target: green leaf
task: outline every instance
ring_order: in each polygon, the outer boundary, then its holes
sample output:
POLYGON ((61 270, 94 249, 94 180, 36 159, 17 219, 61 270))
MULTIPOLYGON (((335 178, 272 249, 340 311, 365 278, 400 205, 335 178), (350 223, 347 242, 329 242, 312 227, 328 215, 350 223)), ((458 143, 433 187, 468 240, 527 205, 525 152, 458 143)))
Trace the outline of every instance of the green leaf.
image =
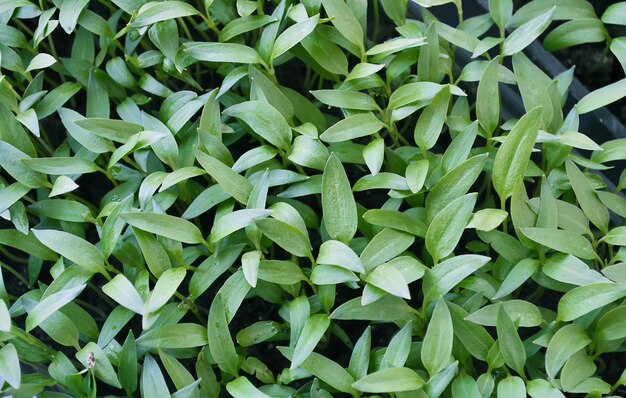
POLYGON ((324 335, 330 325, 330 321, 326 315, 322 314, 317 314, 308 318, 304 327, 296 344, 291 362, 290 370, 298 367, 308 358, 324 335))
POLYGON ((422 189, 427 176, 428 176, 429 165, 429 161, 426 159, 421 159, 421 160, 410 162, 406 169, 405 176, 408 185, 410 190, 414 193, 418 193, 422 189))
POLYGON ((18 182, 14 183, 1 189, 0 192, 0 213, 3 213, 30 191, 30 188, 27 187, 18 182))
POLYGON ((264 139, 279 148, 286 149, 290 148, 292 136, 291 129, 283 116, 276 108, 266 102, 260 101, 246 101, 225 109, 223 114, 241 119, 256 133, 264 139))
POLYGON ((532 398, 566 398, 559 390, 546 380, 542 379, 535 379, 528 382, 526 386, 528 395, 532 398))
POLYGON ((428 222, 431 222, 434 217, 453 200, 466 194, 478 177, 485 166, 487 159, 487 154, 475 156, 463 162, 447 173, 432 187, 426 199, 425 205, 426 209, 428 222))
POLYGON ((499 381, 497 389, 497 394, 498 398, 526 398, 526 387, 523 380, 517 376, 509 376, 499 381))
POLYGON ((180 242, 193 244, 200 243, 205 243, 201 231, 192 223, 186 220, 177 217, 164 214, 132 212, 134 213, 121 213, 120 217, 130 225, 144 231, 163 236, 180 242))
POLYGON ((166 3, 160 2, 150 2, 145 4, 138 10, 137 15, 131 22, 129 26, 137 28, 149 25, 157 22, 194 15, 198 14, 198 11, 190 5, 181 1, 171 0, 166 3))
POLYGON ((89 133, 94 134, 99 137, 125 144, 131 139, 131 137, 143 130, 142 126, 121 120, 108 119, 104 118, 89 118, 85 119, 78 119, 73 122, 81 128, 89 131, 89 133))
POLYGON ((67 34, 71 34, 74 30, 78 21, 79 16, 85 7, 89 4, 89 0, 67 0, 62 3, 60 8, 59 17, 59 21, 61 26, 67 34))
POLYGON ((461 197, 454 200, 437 214, 433 219, 428 228, 425 239, 425 244, 435 263, 451 254, 456 247, 461 237, 466 226, 470 220, 477 198, 477 194, 473 193, 461 197))
POLYGON ((515 265, 502 282, 493 299, 499 299, 511 293, 521 286, 539 269, 540 263, 534 259, 523 259, 515 265))
POLYGON ((19 389, 21 382, 21 368, 17 350, 13 344, 7 343, 0 351, 0 375, 9 385, 15 389, 19 389))
POLYGON ((283 54, 299 43, 311 33, 315 28, 319 20, 319 15, 314 15, 314 16, 299 22, 291 26, 279 35, 274 43, 272 51, 271 59, 275 59, 283 54))
POLYGON ((626 296, 626 286, 612 283, 595 283, 575 288, 566 293, 559 301, 558 306, 558 315, 557 319, 563 321, 570 321, 578 318, 594 310, 626 296))
POLYGON ((411 298, 407 282, 404 278, 402 273, 389 263, 385 263, 378 266, 368 273, 364 279, 366 282, 395 296, 407 299, 411 298))
POLYGON ((142 315, 144 314, 144 302, 132 283, 122 274, 117 275, 110 281, 102 287, 102 291, 107 295, 124 307, 127 308, 136 313, 142 315))
POLYGON ((503 43, 503 55, 507 56, 512 55, 521 51, 525 48, 543 33, 543 32, 549 25, 552 20, 556 7, 553 7, 546 12, 525 23, 519 27, 508 36, 503 43))
POLYGON ((87 285, 83 284, 78 286, 65 289, 55 293, 47 297, 40 302, 31 310, 26 319, 26 325, 25 329, 27 332, 38 326, 54 313, 75 299, 84 289, 87 285))
POLYGON ((609 311, 599 319, 596 325, 596 337, 600 340, 606 341, 617 340, 626 337, 626 307, 620 306, 609 311))
POLYGON ((379 108, 375 100, 367 94, 355 91, 341 90, 315 90, 310 92, 315 98, 324 104, 331 106, 345 109, 349 109, 369 111, 374 111, 379 109, 379 108))
POLYGON ((241 44, 225 43, 192 42, 184 44, 184 51, 194 58, 200 61, 213 62, 227 62, 247 64, 262 64, 263 62, 256 50, 247 46, 241 44))
POLYGON ((391 295, 387 295, 374 302, 366 305, 361 305, 361 298, 359 297, 352 299, 341 305, 333 311, 329 317, 330 319, 347 320, 363 320, 393 322, 407 316, 412 310, 403 299, 391 295))
POLYGON ((267 218, 265 219, 260 219, 255 221, 255 224, 264 235, 291 254, 300 257, 307 257, 311 255, 311 244, 308 235, 304 234, 301 230, 288 223, 275 219, 267 218))
POLYGON ((503 221, 507 219, 508 215, 507 211, 496 209, 482 209, 474 214, 471 222, 476 229, 482 231, 488 232, 498 227, 503 221))
POLYGON ((494 343, 494 341, 490 334, 482 326, 466 321, 468 313, 462 308, 455 304, 450 302, 446 302, 450 311, 454 332, 455 335, 469 353, 482 361, 486 361, 488 354, 494 343))
POLYGON ((137 357, 136 342, 132 331, 129 331, 119 354, 118 365, 118 376, 120 383, 126 392, 130 395, 137 389, 137 380, 138 370, 137 357))
POLYGON ((67 232, 54 230, 37 230, 33 229, 32 232, 39 241, 52 250, 58 253, 62 256, 84 268, 87 272, 95 273, 99 272, 107 275, 104 265, 104 258, 102 252, 95 246, 81 238, 67 232))
POLYGON ((320 246, 317 261, 318 264, 327 264, 342 267, 348 270, 363 273, 364 269, 360 259, 349 246, 339 241, 334 240, 330 240, 325 242, 320 246))
POLYGON ((424 386, 425 382, 416 372, 408 368, 402 367, 385 369, 375 372, 364 377, 359 380, 352 385, 356 390, 371 393, 376 393, 397 392, 419 390, 424 386))
POLYGON ((585 176, 571 160, 566 160, 566 166, 567 174, 577 199, 582 209, 591 222, 599 228, 604 233, 608 232, 609 214, 607 209, 597 196, 592 186, 585 176))
POLYGON ((515 325, 511 319, 504 306, 499 307, 497 318, 497 328, 498 342, 501 353, 507 366, 511 368, 521 375, 524 375, 524 368, 526 360, 526 354, 524 346, 517 332, 515 325))
POLYGON ((28 155, 6 142, 0 140, 0 167, 20 183, 30 188, 37 188, 50 186, 44 174, 35 171, 23 164, 22 160, 31 159, 28 155))
POLYGON ((421 353, 421 360, 431 377, 438 373, 446 367, 451 357, 454 333, 452 321, 448 307, 443 299, 439 299, 436 305, 424 337, 421 353))
POLYGON ((513 9, 513 2, 510 0, 489 0, 489 11, 492 18, 497 25, 502 29, 506 26, 508 22, 512 15, 513 9))
POLYGON ((609 231, 605 236, 599 240, 608 243, 606 244, 621 246, 626 246, 626 227, 622 226, 623 227, 617 227, 609 231))
MULTIPOLYGON (((476 103, 476 115, 481 127, 485 130, 487 137, 490 137, 500 123, 500 95, 498 86, 499 82, 498 76, 499 66, 498 59, 494 59, 489 64, 485 70, 482 77, 479 82, 476 103)), ((490 5, 495 2, 490 1, 490 5)))
POLYGON ((626 4, 623 2, 619 2, 614 4, 613 4, 608 7, 603 14, 601 18, 602 22, 606 24, 610 24, 625 25, 624 16, 626 13, 626 4))
POLYGON ((555 333, 550 340, 546 351, 545 364, 545 368, 548 375, 551 379, 554 379, 567 360, 574 354, 591 343, 591 339, 587 335, 582 327, 577 324, 570 324, 564 326, 555 333))
POLYGON ((282 284, 294 284, 307 279, 306 278, 297 264, 290 261, 276 260, 261 260, 258 271, 258 279, 273 283, 282 284))
POLYGON ((326 130, 320 135, 320 139, 326 142, 331 143, 341 142, 372 135, 386 126, 375 116, 371 113, 362 113, 350 116, 338 122, 326 130))
POLYGON ((588 265, 574 256, 560 253, 552 256, 545 262, 542 268, 542 272, 553 279, 561 282, 580 286, 595 283, 611 282, 597 271, 590 269, 588 265))
POLYGON ((433 98, 429 105, 424 109, 417 122, 414 129, 414 139, 416 143, 421 150, 423 154, 434 146, 440 135, 447 113, 450 97, 450 93, 449 86, 444 86, 433 98))
POLYGON ((443 296, 468 276, 485 265, 490 261, 489 257, 477 255, 460 255, 446 260, 434 266, 431 270, 426 273, 423 286, 424 292, 424 301, 425 305, 431 302, 438 297, 443 296))
POLYGON ((241 376, 234 380, 229 382, 226 386, 227 391, 235 398, 245 398, 249 397, 262 398, 270 398, 270 396, 265 394, 256 388, 245 376, 241 376))
POLYGON ((236 376, 239 368, 237 354, 229 331, 227 318, 222 297, 219 293, 214 298, 210 308, 208 325, 209 347, 213 358, 223 371, 236 376))
POLYGON ((584 114, 608 105, 622 99, 626 94, 626 78, 597 89, 584 96, 576 105, 576 109, 579 114, 584 114))
POLYGON ((622 69, 626 71, 626 37, 613 38, 610 45, 610 49, 621 65, 622 69))
POLYGON ((504 142, 497 151, 494 162, 492 179, 494 187, 503 202, 512 195, 514 186, 518 178, 523 177, 530 160, 530 155, 535 143, 541 121, 542 112, 541 108, 535 108, 523 116, 515 125, 506 138, 504 142))
POLYGON ((340 34, 344 37, 351 43, 359 48, 364 53, 364 34, 363 29, 350 9, 343 0, 320 0, 323 6, 334 27, 338 30, 340 34))
POLYGON ((325 166, 322 181, 322 206, 324 222, 327 231, 333 239, 347 243, 351 240, 355 233, 357 228, 357 209, 348 178, 340 161, 334 154, 331 154, 325 166))
MULTIPOLYGON (((28 66, 25 71, 25 73, 35 70, 39 69, 43 69, 47 68, 56 63, 56 59, 52 56, 46 53, 39 53, 31 60, 28 66)), ((69 3, 75 0, 68 0, 68 4, 69 3)), ((61 12, 63 12, 63 6, 61 12)), ((83 0, 77 0, 80 1, 85 1, 83 0)))
POLYGON ((362 379, 367 373, 370 361, 371 339, 371 328, 369 325, 363 333, 354 346, 349 363, 348 370, 355 379, 362 379))
MULTIPOLYGON (((349 393, 355 395, 356 393, 352 386, 354 380, 350 374, 341 366, 335 362, 314 352, 299 366, 332 387, 339 391, 349 393)), ((294 354, 294 349, 286 347, 277 347, 282 355, 291 360, 294 354)))
POLYGON ((89 160, 79 158, 67 157, 52 157, 50 158, 27 158, 22 160, 22 163, 34 171, 50 175, 59 175, 84 174, 99 171, 99 167, 89 160))
POLYGON ((391 228, 425 238, 427 230, 427 226, 417 217, 413 214, 403 213, 394 210, 372 209, 363 214, 363 219, 373 225, 391 228))
POLYGON ((186 272, 184 268, 173 268, 165 271, 160 275, 150 296, 146 302, 145 309, 146 314, 154 313, 161 309, 177 291, 178 288, 185 278, 186 272))
POLYGON ((609 38, 602 22, 595 18, 588 18, 586 19, 578 19, 566 22, 553 30, 546 36, 543 43, 545 48, 549 51, 554 51, 582 44, 602 42, 609 38))
POLYGON ((152 329, 142 334, 136 341, 140 352, 154 351, 158 348, 163 349, 172 349, 201 347, 208 344, 207 337, 207 329, 201 325, 193 323, 181 323, 179 324, 172 324, 165 326, 152 329))
POLYGON ((140 385, 141 397, 147 397, 164 398, 170 396, 166 381, 156 361, 150 355, 146 355, 143 362, 140 385))
POLYGON ((225 214, 216 220, 211 231, 210 241, 213 243, 217 242, 229 235, 252 224, 256 220, 269 216, 271 214, 271 210, 256 209, 244 209, 225 214))
POLYGON ((400 38, 395 38, 374 46, 369 49, 366 53, 366 55, 371 56, 382 54, 387 55, 393 54, 407 49, 416 47, 421 46, 426 44, 425 38, 408 38, 398 37, 400 38))
POLYGON ((220 186, 234 198, 241 203, 245 204, 253 188, 252 184, 244 177, 237 173, 232 169, 217 159, 196 149, 195 154, 196 158, 209 175, 215 179, 220 186))
POLYGON ((412 245, 415 239, 412 235, 389 228, 385 228, 375 236, 368 244, 362 252, 360 258, 365 270, 369 272, 377 266, 394 258, 402 253, 412 245))
POLYGON ((465 318, 468 321, 485 326, 496 326, 499 307, 503 306, 507 313, 519 327, 533 327, 541 325, 544 321, 538 308, 528 301, 514 299, 505 301, 501 303, 491 304, 477 310, 465 318))
POLYGON ((590 242, 583 236, 569 231, 544 228, 521 228, 522 233, 528 238, 537 243, 563 253, 571 254, 578 257, 589 260, 595 259, 597 255, 590 242))

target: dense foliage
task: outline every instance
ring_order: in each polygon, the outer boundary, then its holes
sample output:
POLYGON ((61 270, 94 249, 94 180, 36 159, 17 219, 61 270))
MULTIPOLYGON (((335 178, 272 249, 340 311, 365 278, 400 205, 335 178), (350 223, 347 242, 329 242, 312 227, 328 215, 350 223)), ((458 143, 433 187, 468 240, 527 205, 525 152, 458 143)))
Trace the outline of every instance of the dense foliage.
POLYGON ((0 287, 0 395, 56 397, 137 396, 150 397, 327 397, 334 396, 439 397, 557 397, 577 393, 592 396, 625 394, 626 308, 626 200, 620 193, 626 180, 606 181, 601 173, 626 161, 626 138, 603 143, 594 141, 593 131, 579 131, 579 118, 626 96, 626 78, 591 92, 573 107, 565 105, 574 70, 549 77, 522 52, 537 38, 551 51, 604 42, 608 54, 626 66, 626 37, 610 37, 607 25, 626 25, 626 2, 615 4, 600 15, 586 0, 535 0, 514 11, 512 0, 491 0, 489 13, 464 19, 460 0, 236 0, 149 1, 145 0, 1 0, 0 5, 0 287), (500 102, 504 85, 519 91, 526 113, 514 116, 500 102), (461 21, 453 27, 435 19, 430 6, 448 7, 461 21), (454 62, 459 53, 472 56, 469 64, 454 62))

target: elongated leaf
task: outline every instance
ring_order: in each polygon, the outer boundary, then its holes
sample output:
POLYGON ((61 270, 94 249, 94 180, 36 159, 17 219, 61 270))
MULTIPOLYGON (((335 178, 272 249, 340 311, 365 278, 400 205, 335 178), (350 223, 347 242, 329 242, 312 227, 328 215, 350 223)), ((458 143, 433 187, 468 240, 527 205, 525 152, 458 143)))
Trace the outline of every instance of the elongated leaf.
POLYGON ((414 140, 423 153, 430 149, 434 146, 438 139, 446 117, 450 98, 450 93, 449 86, 446 86, 435 95, 431 102, 424 110, 420 116, 414 130, 414 140))
POLYGON ((626 296, 626 286, 624 285, 609 283, 596 283, 578 287, 568 292, 559 300, 558 307, 558 319, 564 321, 570 321, 580 317, 594 310, 626 296))
POLYGON ((583 259, 594 259, 597 255, 590 242, 584 236, 568 231, 545 228, 522 228, 521 230, 524 235, 533 241, 540 244, 560 252, 574 255, 583 259))
POLYGON ((521 375, 524 375, 524 368, 526 360, 526 353, 522 342, 518 334, 515 326, 504 306, 500 306, 497 317, 497 327, 498 343, 503 357, 506 364, 521 375))
POLYGON ((426 235, 426 246, 436 263, 439 259, 447 257, 454 249, 457 245, 465 228, 469 221, 477 198, 477 194, 468 194, 453 201, 438 213, 429 226, 426 235))
POLYGON ((260 101, 248 101, 233 106, 224 110, 224 114, 238 118, 242 120, 251 127, 253 131, 272 144, 280 148, 285 149, 290 147, 292 135, 291 130, 285 119, 280 112, 266 102, 260 101))
POLYGON ((270 398, 270 396, 265 394, 256 388, 245 376, 242 376, 228 383, 226 386, 227 391, 235 398, 244 398, 251 397, 266 398, 270 398))
POLYGON ((92 273, 98 272, 106 274, 104 266, 104 258, 102 252, 92 244, 72 234, 63 231, 51 230, 37 230, 33 229, 32 231, 36 238, 47 247, 92 273))
POLYGON ((518 178, 523 177, 530 160, 530 155, 537 136, 541 121, 542 112, 541 108, 535 108, 522 117, 515 125, 506 138, 504 142, 499 148, 494 161, 493 172, 493 185, 502 200, 505 200, 512 195, 514 186, 518 178))
POLYGON ((158 2, 151 2, 144 5, 140 8, 136 16, 129 25, 133 27, 140 27, 166 20, 198 14, 198 11, 190 5, 181 1, 172 0, 166 3, 158 2))
POLYGON ((215 296, 211 305, 209 313, 209 324, 208 328, 209 342, 209 346, 212 356, 222 370, 233 375, 237 375, 238 367, 238 360, 234 345, 228 327, 228 322, 221 294, 215 296))
POLYGON ((555 11, 556 7, 552 7, 551 9, 527 22, 519 27, 504 40, 503 45, 503 55, 512 55, 521 51, 537 38, 547 28, 551 21, 555 11))
POLYGON ((121 213, 120 217, 129 224, 144 231, 167 237, 174 240, 186 243, 205 243, 201 231, 192 223, 186 220, 176 217, 164 214, 148 213, 121 213))
POLYGON ((363 113, 350 116, 338 122, 329 128, 320 135, 320 139, 330 143, 341 142, 371 135, 382 129, 385 125, 371 113, 363 113))
POLYGON ((364 49, 364 33, 362 28, 357 19, 353 13, 343 0, 322 0, 322 4, 326 12, 336 29, 350 42, 359 48, 363 53, 364 49))
POLYGON ((453 325, 449 310, 444 300, 440 299, 437 303, 425 334, 422 346, 421 357, 422 362, 432 377, 444 368, 448 364, 452 351, 453 338, 454 336, 453 325))
POLYGON ((319 19, 319 15, 314 15, 314 16, 299 22, 288 28, 278 36, 273 46, 271 58, 274 59, 285 53, 309 35, 316 27, 319 19))
POLYGON ((582 327, 577 324, 569 324, 558 330, 550 340, 546 351, 545 364, 546 371, 549 377, 554 379, 559 371, 568 359, 574 354, 591 343, 591 339, 587 335, 582 327))
MULTIPOLYGON (((307 371, 326 383, 339 391, 354 394, 356 393, 352 386, 354 379, 344 368, 335 362, 314 352, 299 366, 303 369, 307 371)), ((294 354, 294 349, 286 347, 277 347, 282 355, 291 360, 294 354)))
POLYGON ((252 184, 245 178, 223 163, 219 160, 196 149, 195 156, 198 161, 207 172, 212 177, 217 181, 220 186, 234 198, 241 203, 245 204, 253 188, 252 184))
POLYGON ((322 181, 322 205, 324 222, 327 230, 333 239, 347 243, 351 240, 355 233, 357 228, 357 209, 348 178, 340 161, 334 154, 331 154, 325 166, 322 181))
POLYGON ((431 302, 438 297, 443 296, 470 274, 482 267, 490 261, 489 257, 474 255, 461 255, 446 260, 438 264, 425 274, 424 281, 424 299, 425 303, 431 302))
POLYGON ((141 297, 131 283, 124 275, 120 274, 115 276, 112 280, 102 287, 102 291, 114 300, 124 307, 129 309, 135 313, 143 315, 144 311, 144 303, 141 297))
POLYGON ((165 271, 160 275, 151 294, 149 299, 146 303, 146 313, 150 313, 158 311, 161 307, 165 305, 176 292, 178 288, 185 278, 186 272, 184 268, 173 268, 165 271))
POLYGON ((291 369, 294 369, 301 365, 310 355, 330 325, 330 322, 327 316, 322 314, 318 314, 312 316, 308 319, 296 344, 291 363, 291 369))
POLYGON ((400 367, 398 368, 388 368, 368 375, 362 378, 353 384, 354 389, 364 392, 374 393, 397 392, 418 390, 424 386, 425 382, 419 375, 409 368, 400 367))
POLYGON ((566 168, 569 179, 577 199, 582 209, 591 222, 599 228, 604 233, 608 233, 609 214, 607 209, 597 196, 593 188, 585 176, 571 160, 566 161, 566 168))
POLYGON ((581 99, 575 107, 579 114, 584 114, 605 106, 617 101, 626 96, 626 79, 622 79, 591 92, 581 99))
POLYGON ((17 350, 13 344, 9 343, 0 350, 0 375, 12 388, 19 389, 21 382, 21 372, 20 363, 17 350))
POLYGON ((476 112, 477 118, 481 126, 486 132, 489 138, 500 123, 500 97, 498 85, 498 66, 499 68, 498 60, 494 59, 488 65, 479 83, 476 102, 476 112))
POLYGON ((87 285, 83 284, 78 286, 62 290, 56 293, 55 293, 44 299, 35 306, 28 315, 26 319, 26 331, 30 331, 39 325, 55 312, 72 301, 74 299, 83 291, 86 286, 87 285))

